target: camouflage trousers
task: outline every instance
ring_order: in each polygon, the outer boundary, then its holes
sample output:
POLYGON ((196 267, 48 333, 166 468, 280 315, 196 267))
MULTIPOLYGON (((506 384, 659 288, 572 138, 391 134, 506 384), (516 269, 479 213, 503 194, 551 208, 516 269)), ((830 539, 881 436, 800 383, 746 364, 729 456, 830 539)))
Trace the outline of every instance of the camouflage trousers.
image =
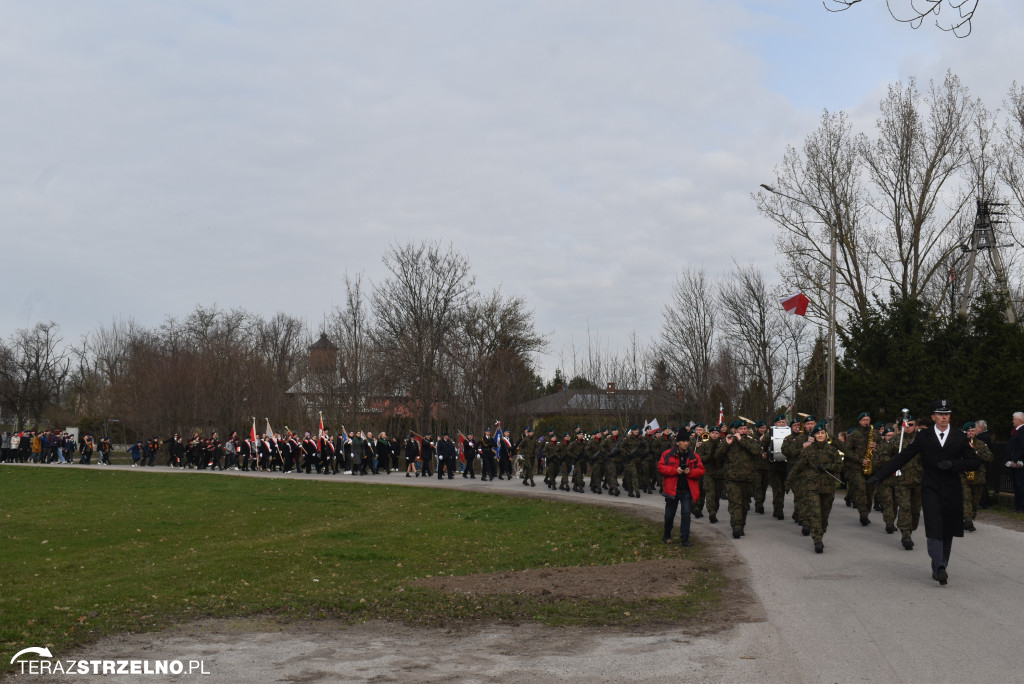
POLYGON ((806 501, 805 492, 805 488, 803 484, 796 482, 791 482, 790 487, 793 494, 794 504, 794 508, 792 516, 793 520, 802 525, 805 517, 803 510, 803 506, 806 501))
POLYGON ((618 478, 621 466, 619 463, 613 460, 608 460, 604 472, 604 483, 611 490, 618 490, 619 487, 618 478))
POLYGON ((572 483, 575 488, 583 489, 585 482, 585 476, 588 460, 586 457, 581 457, 576 460, 573 471, 572 483))
POLYGON ((895 491, 895 496, 897 511, 897 526, 903 536, 909 538, 912 531, 916 530, 919 524, 921 508, 921 485, 904 485, 897 483, 895 491))
POLYGON ((896 491, 897 485, 891 477, 875 486, 874 499, 881 509, 884 523, 888 526, 894 524, 896 520, 896 491))
POLYGON ((638 488, 638 481, 637 462, 635 459, 631 459, 625 463, 622 474, 622 487, 628 492, 635 492, 638 488))
POLYGON ((867 516, 870 512, 870 502, 868 498, 865 483, 865 477, 863 473, 863 468, 858 464, 847 467, 843 469, 850 498, 852 504, 859 512, 861 516, 867 516))
POLYGON ((741 530, 745 527, 750 499, 753 493, 753 480, 726 480, 725 486, 728 497, 728 507, 730 519, 730 524, 733 530, 741 530))
POLYGON ((561 477, 560 486, 568 488, 569 484, 569 474, 573 463, 569 460, 563 460, 559 470, 561 477))
POLYGON ((604 474, 606 467, 604 461, 597 459, 591 465, 590 470, 591 474, 590 489, 599 494, 602 490, 604 474))
POLYGON ((708 513, 716 515, 719 509, 719 501, 726 490, 724 477, 705 475, 704 479, 706 504, 708 513))
POLYGON ((783 511, 785 495, 784 476, 781 472, 772 470, 758 471, 759 477, 755 477, 754 500, 755 506, 763 506, 766 500, 768 486, 771 487, 773 495, 773 512, 780 513, 783 511))
POLYGON ((962 483, 963 498, 964 518, 972 521, 975 519, 982 494, 986 486, 983 482, 982 484, 967 482, 965 479, 962 483))
POLYGON ((692 509, 695 513, 699 513, 704 509, 706 494, 705 477, 702 477, 698 483, 699 497, 693 502, 692 509))
POLYGON ((556 481, 560 465, 560 463, 552 459, 549 459, 545 470, 544 483, 553 487, 557 485, 556 481))
POLYGON ((526 482, 533 483, 534 465, 534 459, 531 457, 524 457, 521 462, 521 466, 520 477, 526 482))
POLYGON ((803 524, 810 528, 811 536, 814 542, 821 542, 828 525, 829 516, 835 496, 834 493, 819 493, 815 491, 804 490, 799 498, 803 524))

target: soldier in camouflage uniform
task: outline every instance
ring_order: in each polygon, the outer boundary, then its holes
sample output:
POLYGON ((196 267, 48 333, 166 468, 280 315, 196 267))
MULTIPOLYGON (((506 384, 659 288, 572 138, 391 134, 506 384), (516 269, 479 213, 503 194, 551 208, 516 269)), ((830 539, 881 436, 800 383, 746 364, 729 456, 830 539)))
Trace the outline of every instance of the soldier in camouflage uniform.
MULTIPOLYGON (((755 490, 755 512, 763 512, 766 499, 767 489, 770 485, 773 493, 773 517, 784 521, 785 480, 787 473, 787 463, 784 459, 782 454, 775 455, 772 431, 766 428, 760 441, 762 449, 762 461, 766 466, 762 473, 762 478, 759 489, 755 490), (760 511, 756 507, 760 503, 760 511)), ((786 427, 786 420, 784 415, 776 415, 773 427, 786 427)))
POLYGON ((576 433, 576 438, 573 442, 571 451, 573 462, 572 491, 582 493, 585 491, 585 476, 588 460, 589 460, 586 447, 585 436, 581 431, 576 433))
POLYGON ((519 445, 519 452, 522 457, 520 474, 523 481, 523 486, 535 486, 534 477, 534 471, 537 462, 538 442, 531 427, 527 427, 524 436, 519 445))
POLYGON ((623 456, 622 485, 629 497, 639 498, 639 489, 638 466, 642 454, 646 452, 646 445, 639 435, 639 426, 634 425, 629 428, 621 443, 620 450, 623 456))
MULTIPOLYGON (((801 425, 800 420, 793 420, 790 425, 792 432, 783 442, 782 450, 787 459, 787 469, 790 475, 804 447, 809 444, 811 438, 810 433, 816 424, 816 418, 812 415, 807 415, 801 425)), ((793 492, 794 500, 794 508, 792 520, 803 527, 805 535, 809 535, 811 529, 805 523, 801 507, 804 501, 802 489, 803 482, 787 476, 786 485, 793 492)))
MULTIPOLYGON (((896 513, 895 496, 896 483, 895 478, 890 478, 874 486, 874 495, 875 507, 882 512, 886 533, 891 534, 896 531, 895 520, 896 513)), ((895 454, 900 445, 898 439, 893 439, 894 433, 891 428, 883 431, 883 439, 878 442, 873 459, 873 470, 883 467, 895 454)))
MULTIPOLYGON (((857 508, 860 515, 860 523, 865 526, 869 524, 870 502, 868 498, 865 483, 864 467, 867 451, 871 448, 877 450, 877 441, 874 447, 869 443, 869 437, 872 432, 871 417, 869 413, 863 412, 858 417, 858 427, 851 431, 847 439, 846 446, 843 450, 846 455, 843 470, 851 505, 857 508)), ((880 436, 876 434, 873 439, 878 440, 880 436)))
POLYGON ((715 426, 711 428, 709 440, 701 442, 697 449, 697 453, 705 465, 704 488, 704 495, 710 523, 717 523, 717 515, 720 500, 725 490, 725 481, 720 454, 724 452, 724 442, 721 436, 721 427, 715 426))
POLYGON ((623 456, 620 446, 621 440, 617 426, 612 426, 610 433, 602 442, 604 446, 606 458, 605 463, 605 473, 604 486, 608 488, 610 494, 616 496, 620 494, 618 478, 619 474, 622 470, 623 456))
POLYGON ((992 462, 994 457, 988 446, 979 439, 975 439, 978 432, 974 422, 964 423, 963 430, 971 441, 972 446, 978 454, 982 462, 981 466, 974 473, 973 479, 969 478, 970 472, 961 473, 964 504, 964 530, 969 531, 976 531, 974 522, 979 504, 986 485, 986 464, 992 462))
POLYGON ((802 498, 801 509, 809 527, 816 553, 823 553, 823 536, 827 528, 829 516, 835 496, 835 487, 841 467, 841 459, 838 449, 828 442, 828 434, 824 423, 819 423, 813 429, 813 442, 802 450, 800 456, 790 474, 791 481, 801 481, 800 489, 802 498))
POLYGON ((591 475, 590 482, 590 490, 594 493, 599 494, 603 494, 604 462, 605 455, 602 446, 603 433, 599 430, 592 433, 590 442, 587 443, 587 452, 591 475))
POLYGON ((549 438, 545 444, 543 453, 546 465, 544 482, 551 490, 557 487, 557 477, 561 463, 563 449, 560 441, 552 430, 549 434, 549 438))
MULTIPOLYGON (((918 528, 921 509, 921 491, 922 467, 919 454, 917 455, 896 474, 895 503, 897 511, 896 525, 901 533, 901 542, 905 550, 914 549, 914 543, 911 537, 912 532, 918 528)), ((909 445, 916 436, 917 425, 913 418, 908 416, 902 438, 902 447, 899 434, 895 438, 896 445, 890 458, 909 445)))
POLYGON ((756 513, 761 514, 765 513, 764 504, 766 496, 768 463, 765 448, 766 436, 770 436, 765 420, 759 420, 754 424, 752 438, 756 440, 762 448, 762 452, 756 463, 753 486, 754 509, 756 513))
POLYGON ((725 477, 726 490, 729 501, 728 505, 733 537, 738 539, 745 534, 745 525, 750 502, 753 492, 753 484, 757 461, 761 454, 760 444, 748 434, 748 428, 745 421, 737 420, 730 426, 736 431, 724 438, 724 449, 721 460, 725 477))

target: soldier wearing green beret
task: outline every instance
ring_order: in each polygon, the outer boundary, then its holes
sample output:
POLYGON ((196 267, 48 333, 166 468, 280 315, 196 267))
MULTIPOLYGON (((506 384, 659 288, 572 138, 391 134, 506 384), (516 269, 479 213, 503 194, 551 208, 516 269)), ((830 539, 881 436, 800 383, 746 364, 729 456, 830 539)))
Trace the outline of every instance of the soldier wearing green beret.
POLYGON ((994 457, 988 446, 981 439, 976 439, 978 430, 974 422, 968 422, 963 425, 963 429, 982 462, 980 467, 975 471, 969 471, 961 474, 964 504, 964 529, 972 532, 976 530, 974 522, 979 504, 986 485, 986 464, 992 463, 994 457))
POLYGON ((869 525, 870 501, 867 494, 864 470, 868 461, 867 457, 877 449, 877 442, 881 437, 875 433, 872 425, 871 417, 868 412, 863 412, 858 417, 858 426, 850 432, 847 441, 847 446, 843 450, 846 455, 843 466, 844 478, 847 484, 849 499, 849 504, 858 509, 861 525, 869 525))
POLYGON ((721 461, 725 478, 725 484, 729 502, 728 506, 733 537, 738 539, 745 534, 745 525, 750 502, 753 492, 753 484, 757 461, 760 457, 761 449, 759 443, 748 434, 748 428, 745 421, 739 419, 730 426, 735 432, 726 435, 721 461))
POLYGON ((725 491, 725 479, 720 456, 724 451, 724 442, 722 436, 723 427, 713 426, 710 430, 708 440, 701 442, 696 451, 705 465, 704 486, 704 496, 710 523, 717 523, 717 515, 721 498, 725 491))
POLYGON ((835 486, 841 466, 841 459, 838 449, 829 442, 825 423, 818 423, 812 430, 812 441, 803 448, 790 474, 790 480, 802 482, 799 487, 802 499, 801 509, 810 532, 816 554, 824 551, 823 536, 827 528, 829 516, 835 496, 835 486))

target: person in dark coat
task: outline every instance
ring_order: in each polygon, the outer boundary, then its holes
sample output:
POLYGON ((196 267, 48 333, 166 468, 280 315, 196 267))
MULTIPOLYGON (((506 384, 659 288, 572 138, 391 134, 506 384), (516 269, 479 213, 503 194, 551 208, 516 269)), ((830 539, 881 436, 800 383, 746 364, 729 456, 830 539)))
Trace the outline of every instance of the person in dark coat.
POLYGON ((1005 467, 1010 469, 1014 492, 1015 512, 1024 513, 1024 412, 1015 412, 1012 417, 1013 427, 1010 439, 1006 446, 1005 455, 1007 459, 1005 467))
POLYGON ((890 460, 869 479, 876 483, 886 479, 919 454, 922 468, 922 491, 921 496, 928 550, 932 567, 932 577, 942 585, 947 584, 948 576, 947 570, 953 537, 964 537, 962 488, 959 473, 977 469, 982 460, 970 445, 968 437, 960 430, 950 425, 952 408, 949 401, 944 399, 935 402, 929 407, 934 427, 919 432, 917 438, 890 460))

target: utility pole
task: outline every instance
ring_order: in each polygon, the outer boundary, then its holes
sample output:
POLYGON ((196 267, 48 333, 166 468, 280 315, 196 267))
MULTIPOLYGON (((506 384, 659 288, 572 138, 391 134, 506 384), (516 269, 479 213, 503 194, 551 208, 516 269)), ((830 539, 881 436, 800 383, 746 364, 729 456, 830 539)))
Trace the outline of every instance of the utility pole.
POLYGON ((994 272, 997 291, 1007 298, 1006 318, 1009 323, 1017 323, 1015 311, 998 245, 996 239, 995 226, 1004 223, 1002 219, 1006 212, 1001 209, 1008 204, 978 199, 974 227, 967 243, 960 248, 969 255, 965 272, 963 290, 959 306, 959 313, 965 316, 971 297, 971 291, 976 268, 976 261, 979 251, 988 250, 994 272))

